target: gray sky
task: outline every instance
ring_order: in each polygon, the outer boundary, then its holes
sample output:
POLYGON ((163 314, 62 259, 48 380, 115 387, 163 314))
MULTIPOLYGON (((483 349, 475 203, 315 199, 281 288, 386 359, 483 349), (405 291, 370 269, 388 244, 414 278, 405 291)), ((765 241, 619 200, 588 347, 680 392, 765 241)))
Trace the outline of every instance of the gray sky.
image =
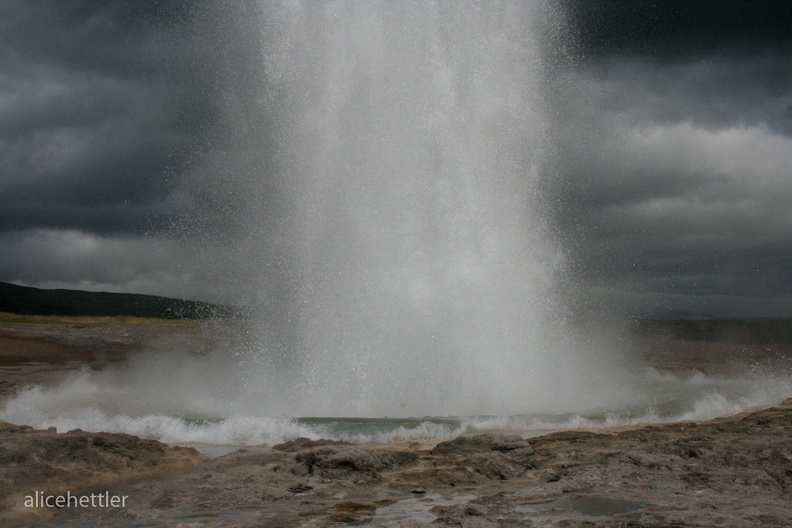
MULTIPOLYGON (((547 56, 553 67, 548 83, 554 114, 553 138, 559 162, 549 184, 559 236, 568 252, 581 302, 639 314, 695 316, 747 316, 792 315, 792 30, 792 4, 785 1, 636 2, 579 0, 562 3, 568 11, 568 32, 547 56)), ((267 118, 267 96, 258 86, 251 43, 266 46, 241 2, 222 7, 210 2, 60 1, 4 0, 0 10, 0 280, 34 286, 136 292, 233 303, 240 298, 224 260, 245 258, 246 251, 231 247, 244 236, 241 187, 226 183, 240 172, 263 169, 239 138, 267 136, 266 122, 245 121, 253 130, 230 130, 229 112, 242 116, 248 107, 267 118)), ((278 209, 275 201, 259 205, 278 209)))
POLYGON ((789 2, 685 1, 659 2, 590 2, 581 0, 574 5, 578 54, 568 71, 572 78, 562 98, 560 142, 563 178, 560 215, 585 277, 602 295, 634 311, 670 315, 790 315, 792 307, 792 119, 792 6, 789 2))

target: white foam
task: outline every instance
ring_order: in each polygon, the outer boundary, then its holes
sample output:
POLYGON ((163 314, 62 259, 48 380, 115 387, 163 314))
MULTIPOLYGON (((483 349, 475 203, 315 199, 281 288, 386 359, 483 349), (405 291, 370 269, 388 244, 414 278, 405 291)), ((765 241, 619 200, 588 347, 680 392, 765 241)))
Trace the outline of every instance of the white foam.
POLYGON ((342 420, 301 420, 290 417, 241 412, 255 408, 250 400, 240 404, 202 386, 180 381, 164 387, 164 376, 157 383, 152 376, 135 376, 126 371, 80 372, 66 378, 59 386, 50 388, 34 387, 22 390, 0 409, 0 420, 42 428, 55 427, 61 432, 77 428, 90 431, 123 432, 172 444, 194 444, 214 446, 238 446, 279 443, 299 437, 340 439, 361 443, 378 443, 445 438, 469 432, 499 430, 528 432, 625 426, 643 423, 661 423, 682 420, 705 420, 737 413, 748 409, 775 405, 792 395, 792 377, 782 368, 756 367, 737 377, 714 376, 698 373, 681 375, 649 369, 624 381, 624 387, 635 398, 622 408, 598 409, 563 414, 476 416, 453 419, 421 419, 408 422, 384 419, 355 428, 349 426, 342 420))
POLYGON ((440 424, 429 421, 424 421, 415 427, 411 428, 400 426, 392 430, 368 434, 363 433, 351 434, 343 434, 337 435, 338 439, 359 443, 377 443, 381 444, 393 442, 425 440, 442 438, 456 436, 466 431, 464 427, 455 427, 445 424, 440 424))
POLYGON ((272 444, 299 437, 320 438, 326 434, 322 427, 301 425, 291 418, 276 417, 232 416, 218 420, 198 420, 162 414, 148 414, 140 416, 133 416, 126 414, 109 414, 94 404, 65 409, 57 397, 61 390, 45 390, 38 387, 24 391, 7 403, 4 409, 0 410, 0 419, 14 423, 31 425, 36 428, 54 427, 61 432, 76 429, 91 431, 121 432, 173 444, 247 445, 272 444))

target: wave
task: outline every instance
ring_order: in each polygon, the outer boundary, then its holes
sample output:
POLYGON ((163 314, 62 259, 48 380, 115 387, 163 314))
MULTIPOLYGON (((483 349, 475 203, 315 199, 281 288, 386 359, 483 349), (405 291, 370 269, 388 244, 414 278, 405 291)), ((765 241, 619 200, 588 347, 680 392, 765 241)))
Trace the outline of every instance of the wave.
POLYGON ((32 426, 41 429, 53 427, 62 432, 74 429, 126 433, 171 444, 207 446, 241 446, 265 444, 272 445, 300 437, 344 440, 360 443, 380 443, 436 440, 470 432, 500 430, 529 434, 558 430, 628 426, 644 423, 665 423, 682 420, 705 420, 738 413, 748 409, 776 405, 792 394, 792 379, 785 371, 773 372, 769 369, 752 370, 740 377, 722 377, 696 372, 683 375, 648 368, 635 378, 624 383, 637 384, 641 389, 633 391, 635 398, 619 409, 595 409, 577 413, 450 417, 432 417, 405 419, 371 418, 303 418, 283 416, 261 416, 237 413, 221 414, 222 402, 206 400, 176 409, 172 404, 158 406, 156 397, 146 402, 123 401, 129 395, 125 391, 103 385, 87 372, 70 376, 59 387, 32 387, 21 391, 0 409, 0 420, 32 426))

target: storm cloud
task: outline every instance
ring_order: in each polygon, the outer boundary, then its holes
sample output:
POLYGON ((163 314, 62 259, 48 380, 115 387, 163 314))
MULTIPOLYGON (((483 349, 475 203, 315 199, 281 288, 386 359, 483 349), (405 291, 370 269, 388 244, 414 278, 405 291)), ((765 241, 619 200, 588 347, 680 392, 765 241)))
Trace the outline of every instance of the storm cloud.
POLYGON ((558 216, 588 295, 637 313, 674 316, 788 315, 792 298, 792 218, 788 205, 792 195, 792 42, 789 25, 790 5, 782 2, 574 2, 569 4, 572 41, 564 60, 565 90, 557 96, 561 176, 557 182, 558 216))
POLYGON ((205 5, 178 3, 5 1, 0 19, 0 234, 4 249, 0 258, 0 280, 45 287, 70 287, 205 297, 206 292, 190 290, 181 264, 189 261, 190 249, 173 244, 184 216, 200 213, 196 199, 184 190, 184 180, 215 133, 218 55, 212 41, 214 30, 205 5))
MULTIPOLYGON (((244 2, 20 1, 0 5, 0 280, 35 286, 129 291, 236 303, 244 287, 228 276, 245 257, 245 207, 268 207, 277 216, 277 191, 251 203, 247 187, 233 183, 236 174, 254 171, 268 178, 272 123, 282 117, 270 111, 261 73, 266 17, 244 2)), ((639 315, 740 316, 789 315, 792 304, 792 94, 792 9, 788 2, 632 2, 576 0, 551 4, 564 14, 565 27, 546 52, 556 166, 547 183, 556 226, 572 267, 571 279, 581 303, 639 315)))
POLYGON ((202 106, 190 92, 188 79, 181 77, 186 69, 174 56, 174 44, 182 44, 176 53, 190 49, 175 28, 157 24, 161 17, 168 19, 176 15, 139 11, 126 4, 86 2, 10 2, 4 4, 0 40, 0 80, 2 87, 0 122, 0 158, 2 210, 0 231, 46 227, 111 233, 120 231, 143 232, 163 209, 160 205, 177 183, 169 174, 193 148, 197 134, 193 127, 202 106))

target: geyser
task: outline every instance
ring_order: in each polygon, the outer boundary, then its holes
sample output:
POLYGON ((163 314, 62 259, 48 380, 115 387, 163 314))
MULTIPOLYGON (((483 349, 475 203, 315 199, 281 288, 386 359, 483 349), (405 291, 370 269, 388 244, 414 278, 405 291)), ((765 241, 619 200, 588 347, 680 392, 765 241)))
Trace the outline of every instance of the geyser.
MULTIPOLYGON (((260 5, 263 71, 255 96, 265 108, 267 134, 259 154, 267 157, 266 174, 250 173, 245 192, 247 258, 257 262, 257 272, 240 275, 259 294, 260 330, 246 350, 246 389, 260 412, 305 416, 506 414, 577 409, 604 403, 594 389, 600 382, 594 356, 574 341, 556 294, 557 278, 564 268, 562 251, 550 236, 542 189, 553 168, 545 92, 547 83, 538 26, 549 13, 535 2, 289 2, 260 5)), ((251 116, 232 115, 235 123, 250 123, 251 116)))
POLYGON ((628 351, 635 364, 610 360, 615 350, 575 331, 564 316, 575 299, 560 291, 569 263, 548 222, 547 184, 554 177, 550 91, 559 79, 543 63, 544 33, 559 20, 538 2, 308 2, 259 3, 247 11, 213 3, 197 3, 195 31, 211 31, 224 62, 205 66, 218 74, 217 101, 226 112, 214 141, 195 163, 184 199, 199 201, 198 229, 186 228, 189 250, 203 252, 195 271, 214 270, 216 286, 232 295, 241 287, 255 316, 246 322, 222 325, 221 344, 209 351, 195 351, 196 340, 151 342, 148 350, 98 371, 87 368, 67 375, 58 386, 23 388, 0 406, 0 420, 42 428, 121 431, 169 442, 219 447, 280 442, 300 436, 370 442, 441 438, 481 429, 546 430, 714 417, 780 401, 792 391, 787 363, 769 363, 723 375, 671 370, 643 368, 640 349, 628 351))

